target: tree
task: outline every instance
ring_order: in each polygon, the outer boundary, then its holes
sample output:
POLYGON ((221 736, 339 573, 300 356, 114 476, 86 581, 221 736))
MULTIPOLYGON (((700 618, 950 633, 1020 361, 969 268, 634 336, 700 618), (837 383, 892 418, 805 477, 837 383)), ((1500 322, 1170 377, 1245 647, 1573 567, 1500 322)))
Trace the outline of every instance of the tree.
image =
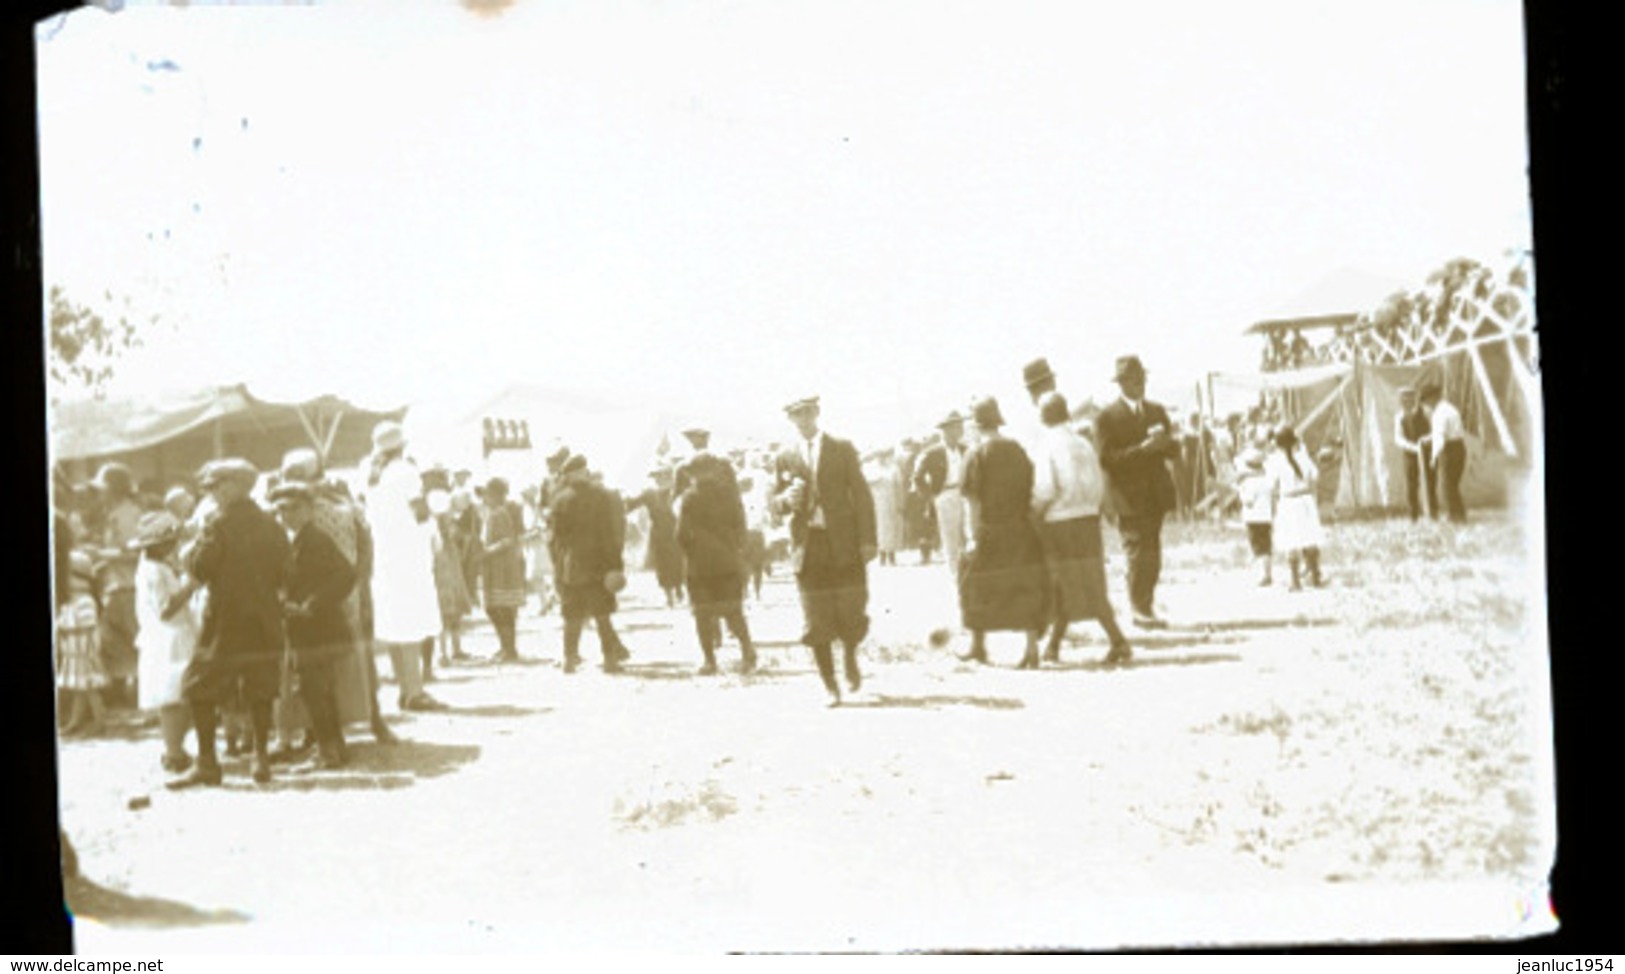
MULTIPOLYGON (((126 300, 124 311, 111 322, 95 309, 71 301, 61 287, 53 284, 49 292, 48 353, 48 375, 53 384, 63 391, 88 391, 100 397, 111 378, 119 355, 143 344, 139 324, 133 320, 126 300)), ((110 305, 114 301, 110 294, 103 295, 110 305)), ((152 316, 146 323, 155 323, 158 317, 152 316)))

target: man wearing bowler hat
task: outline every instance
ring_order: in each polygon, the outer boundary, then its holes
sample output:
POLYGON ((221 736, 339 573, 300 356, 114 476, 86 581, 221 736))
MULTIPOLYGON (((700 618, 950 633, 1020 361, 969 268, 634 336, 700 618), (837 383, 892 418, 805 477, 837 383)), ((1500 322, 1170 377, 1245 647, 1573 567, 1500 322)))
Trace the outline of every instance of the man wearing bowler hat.
POLYGON ((874 501, 862 471, 858 453, 852 442, 832 437, 819 429, 820 410, 818 397, 805 397, 786 404, 785 413, 799 434, 796 442, 775 460, 772 506, 775 512, 789 518, 792 547, 791 562, 797 578, 806 625, 802 642, 811 648, 832 707, 842 702, 834 667, 832 644, 838 640, 843 644, 845 674, 849 690, 857 693, 862 682, 855 652, 869 630, 866 564, 878 554, 874 501))
POLYGON ((247 704, 252 725, 253 779, 260 784, 270 780, 269 741, 272 701, 277 694, 284 639, 280 587, 290 548, 281 526, 249 497, 259 473, 252 465, 238 458, 206 464, 198 480, 217 505, 187 557, 188 572, 208 591, 196 652, 182 679, 182 694, 192 709, 199 758, 189 776, 175 785, 219 785, 222 778, 215 747, 220 706, 240 694, 247 704))
POLYGON ((1134 624, 1145 629, 1164 625, 1155 612, 1155 591, 1161 567, 1160 533, 1164 517, 1175 504, 1175 487, 1166 464, 1179 450, 1167 412, 1161 405, 1145 400, 1145 369, 1136 355, 1118 357, 1114 377, 1123 395, 1103 409, 1095 420, 1095 439, 1128 565, 1127 580, 1134 624))
POLYGON ((1046 359, 1041 357, 1027 364, 1023 370, 1024 383, 1035 406, 1039 403, 1045 394, 1057 391, 1057 380, 1046 359))

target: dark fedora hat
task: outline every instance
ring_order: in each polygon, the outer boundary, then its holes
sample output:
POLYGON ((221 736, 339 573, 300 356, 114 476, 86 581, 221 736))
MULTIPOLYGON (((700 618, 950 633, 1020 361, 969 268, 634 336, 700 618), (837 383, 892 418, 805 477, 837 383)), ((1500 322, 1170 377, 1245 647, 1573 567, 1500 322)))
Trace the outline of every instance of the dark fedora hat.
POLYGON ((972 407, 972 419, 979 428, 990 429, 1002 427, 1005 423, 995 397, 988 396, 977 400, 972 407))
POLYGON ((1023 377, 1025 385, 1029 390, 1046 382, 1054 382, 1056 378, 1046 358, 1040 357, 1028 363, 1023 369, 1023 377))
POLYGON ((1147 372, 1137 355, 1125 355, 1117 358, 1113 378, 1113 382, 1120 382, 1127 378, 1138 378, 1143 379, 1147 372))

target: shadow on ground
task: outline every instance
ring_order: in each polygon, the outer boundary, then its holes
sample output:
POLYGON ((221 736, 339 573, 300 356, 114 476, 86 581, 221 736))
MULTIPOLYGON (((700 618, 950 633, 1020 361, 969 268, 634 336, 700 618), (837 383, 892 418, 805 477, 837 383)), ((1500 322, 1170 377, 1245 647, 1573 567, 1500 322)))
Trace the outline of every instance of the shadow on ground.
MULTIPOLYGON (((1106 672, 1174 666, 1188 666, 1208 664, 1241 662, 1242 658, 1234 653, 1192 653, 1177 655, 1160 655, 1153 657, 1137 657, 1125 663, 1109 665, 1098 659, 1073 662, 1045 663, 1043 669, 1058 671, 1101 671, 1106 672)), ((1141 644, 1135 643, 1136 649, 1141 644)))
POLYGON ((1024 702, 1015 698, 955 695, 898 696, 877 695, 872 697, 847 701, 842 704, 842 708, 863 709, 941 709, 953 707, 967 707, 998 710, 1016 710, 1025 708, 1024 702))
POLYGON ((489 704, 474 706, 448 706, 443 713, 454 716, 463 716, 509 718, 524 717, 551 712, 553 708, 549 707, 530 708, 507 704, 489 704))
POLYGON ((66 880, 66 904, 69 912, 76 917, 94 921, 112 927, 143 927, 156 928, 202 926, 215 924, 244 923, 251 919, 249 915, 233 910, 220 909, 208 910, 177 901, 148 896, 133 895, 105 888, 83 877, 71 877, 66 880))

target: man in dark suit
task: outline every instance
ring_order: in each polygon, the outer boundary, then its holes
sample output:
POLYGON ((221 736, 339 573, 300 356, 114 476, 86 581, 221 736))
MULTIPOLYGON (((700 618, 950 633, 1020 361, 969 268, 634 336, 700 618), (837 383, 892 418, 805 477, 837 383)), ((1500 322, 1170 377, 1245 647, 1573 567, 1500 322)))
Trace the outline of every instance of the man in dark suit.
POLYGON ((806 624, 802 641, 812 649, 832 706, 840 704, 841 692, 834 670, 832 644, 838 639, 843 645, 845 675, 849 689, 855 693, 862 684, 855 651, 868 633, 866 565, 878 553, 874 501, 862 471, 859 455, 852 443, 823 433, 819 428, 819 401, 815 396, 787 404, 785 412, 799 433, 799 441, 776 458, 773 511, 789 518, 792 547, 791 562, 797 577, 806 624))
POLYGON ((337 769, 345 762, 344 743, 335 690, 336 665, 353 653, 352 631, 346 616, 346 599, 356 583, 356 570, 340 550, 336 542, 315 524, 315 496, 308 485, 293 480, 274 489, 269 496, 276 506, 277 518, 292 536, 290 554, 283 582, 283 607, 288 645, 293 652, 299 697, 309 715, 318 747, 311 766, 316 769, 337 769))
POLYGON ((220 705, 241 696, 247 703, 252 729, 254 781, 265 784, 270 778, 268 747, 272 701, 277 694, 284 636, 280 587, 290 548, 281 526, 249 497, 259 472, 240 458, 210 462, 201 473, 200 485, 211 494, 217 506, 187 558, 187 570, 207 591, 207 601, 195 654, 184 673, 181 690, 192 710, 199 752, 193 771, 174 786, 219 785, 222 777, 214 748, 220 705))
POLYGON ((1102 467, 1106 475, 1109 501, 1116 514, 1128 567, 1128 587, 1134 623, 1144 629, 1164 625, 1155 612, 1154 597, 1161 566, 1160 533, 1164 517, 1175 504, 1175 488, 1166 463, 1179 451, 1168 414, 1161 405, 1144 400, 1146 372, 1137 356, 1123 356, 1117 360, 1114 381, 1120 386, 1123 396, 1103 409, 1095 422, 1095 438, 1102 467))

